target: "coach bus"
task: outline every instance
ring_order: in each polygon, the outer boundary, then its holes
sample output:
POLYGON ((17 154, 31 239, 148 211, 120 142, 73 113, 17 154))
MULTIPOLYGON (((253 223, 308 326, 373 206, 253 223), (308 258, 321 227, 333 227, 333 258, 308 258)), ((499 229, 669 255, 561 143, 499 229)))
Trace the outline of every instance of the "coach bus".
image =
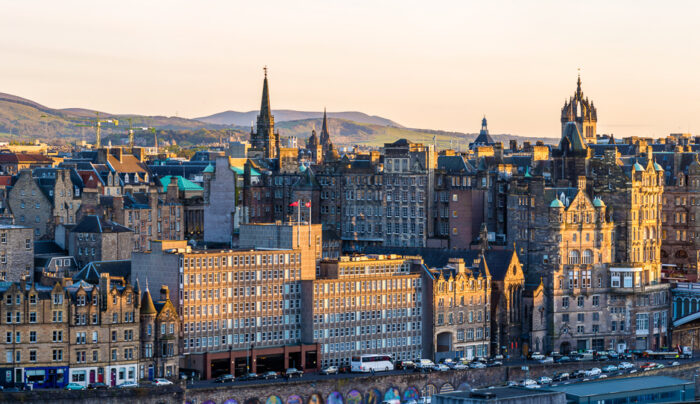
POLYGON ((382 355, 369 354, 365 355, 357 356, 351 358, 351 372, 371 372, 386 371, 395 370, 391 356, 387 355, 382 355))

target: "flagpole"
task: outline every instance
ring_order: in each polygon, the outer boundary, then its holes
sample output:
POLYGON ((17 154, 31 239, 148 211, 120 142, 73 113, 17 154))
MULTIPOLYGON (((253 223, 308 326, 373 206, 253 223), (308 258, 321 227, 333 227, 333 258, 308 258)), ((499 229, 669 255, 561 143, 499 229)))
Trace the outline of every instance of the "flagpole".
POLYGON ((308 233, 309 239, 309 248, 311 245, 311 201, 309 201, 309 212, 308 225, 308 229, 309 235, 308 233))
POLYGON ((300 204, 300 200, 297 200, 297 208, 298 214, 297 229, 298 247, 300 247, 300 211, 301 207, 300 204))

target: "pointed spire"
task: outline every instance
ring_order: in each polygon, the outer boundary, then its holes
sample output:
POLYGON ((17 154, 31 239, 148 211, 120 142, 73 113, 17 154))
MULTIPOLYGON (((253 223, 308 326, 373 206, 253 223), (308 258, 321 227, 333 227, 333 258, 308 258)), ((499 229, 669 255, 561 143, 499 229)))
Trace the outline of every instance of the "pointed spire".
POLYGON ((322 128, 319 137, 320 144, 324 146, 324 151, 328 151, 331 144, 330 136, 328 131, 327 116, 326 108, 324 106, 324 111, 322 121, 322 128))
POLYGON ((141 302, 140 314, 144 314, 149 315, 153 314, 157 314, 151 295, 147 286, 141 302))
POLYGON ((264 68, 265 74, 263 88, 261 104, 259 119, 263 118, 267 120, 266 118, 271 115, 270 101, 269 96, 269 92, 267 74, 267 67, 264 68))
POLYGON ((485 222, 482 222, 482 223, 480 231, 480 247, 482 254, 489 249, 488 235, 488 231, 487 226, 485 222))
POLYGON ((578 70, 577 87, 577 93, 580 97, 581 92, 582 92, 581 88, 581 84, 580 67, 578 70))

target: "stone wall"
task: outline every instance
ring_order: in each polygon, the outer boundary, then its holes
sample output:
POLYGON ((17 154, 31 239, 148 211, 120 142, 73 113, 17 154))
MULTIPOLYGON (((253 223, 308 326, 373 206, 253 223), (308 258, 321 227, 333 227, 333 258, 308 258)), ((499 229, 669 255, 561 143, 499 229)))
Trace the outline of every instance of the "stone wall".
MULTIPOLYGON (((314 381, 297 380, 266 384, 248 385, 232 385, 182 390, 180 386, 118 390, 77 392, 57 391, 37 391, 25 393, 12 393, 0 394, 0 404, 21 402, 28 403, 43 403, 49 401, 53 404, 99 402, 103 404, 121 403, 146 404, 176 403, 187 404, 252 404, 261 403, 280 404, 285 403, 292 404, 355 403, 378 404, 385 398, 398 397, 403 399, 423 393, 431 394, 469 387, 476 388, 502 383, 508 380, 521 381, 528 373, 519 367, 498 367, 476 370, 423 374, 410 372, 403 374, 382 376, 378 375, 336 379, 332 378, 314 381)), ((681 366, 623 376, 628 377, 662 375, 693 381, 693 374, 698 371, 698 363, 688 363, 681 366)), ((574 363, 563 365, 534 365, 529 367, 529 378, 533 378, 558 372, 568 372, 591 367, 591 363, 574 363)), ((696 382, 696 392, 700 392, 700 377, 696 382)))

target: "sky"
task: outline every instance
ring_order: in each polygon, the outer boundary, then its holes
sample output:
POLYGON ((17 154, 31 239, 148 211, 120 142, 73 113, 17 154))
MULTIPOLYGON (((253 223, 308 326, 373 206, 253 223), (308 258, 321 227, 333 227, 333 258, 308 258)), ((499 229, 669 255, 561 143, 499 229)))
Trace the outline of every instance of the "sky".
POLYGON ((386 117, 408 127, 478 132, 482 115, 487 115, 491 132, 537 137, 560 136, 560 111, 564 101, 574 93, 579 68, 585 93, 598 109, 598 132, 626 136, 660 136, 680 132, 700 133, 700 2, 694 1, 392 1, 211 1, 110 1, 0 0, 0 91, 24 97, 54 108, 84 107, 113 113, 197 117, 228 110, 246 111, 259 109, 264 65, 268 66, 272 109, 348 111, 353 110, 386 117))

